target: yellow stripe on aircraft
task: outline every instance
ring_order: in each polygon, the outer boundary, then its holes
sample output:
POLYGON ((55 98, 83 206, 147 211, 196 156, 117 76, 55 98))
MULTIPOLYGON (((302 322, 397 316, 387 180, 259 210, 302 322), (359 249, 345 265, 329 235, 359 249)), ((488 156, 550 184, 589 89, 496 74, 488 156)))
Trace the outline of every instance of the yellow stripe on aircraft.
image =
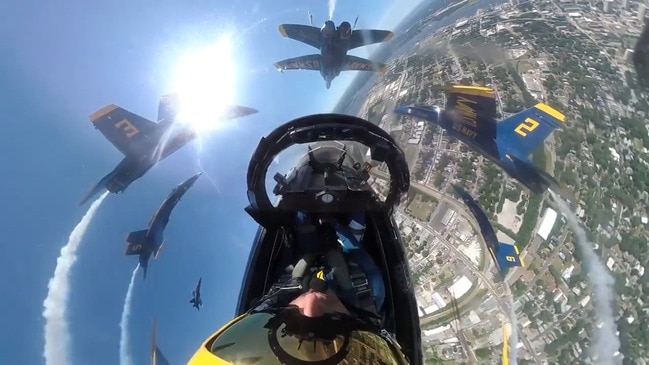
POLYGON ((522 256, 520 254, 518 247, 514 244, 515 251, 519 257, 520 262, 522 267, 526 266, 524 264, 524 262, 522 256))
POLYGON ((118 106, 114 104, 110 104, 110 105, 104 107, 95 112, 89 116, 90 121, 93 123, 112 112, 113 111, 118 108, 118 106))
POLYGON ((493 89, 486 87, 477 86, 457 85, 452 85, 448 91, 452 93, 457 93, 474 96, 484 97, 495 98, 495 94, 493 89))
POLYGON ((232 363, 226 361, 211 353, 207 347, 208 343, 210 343, 223 332, 227 329, 232 325, 244 317, 248 315, 248 313, 244 313, 230 321, 202 343, 200 347, 189 360, 188 365, 227 365, 232 363))
POLYGON ((554 118, 559 120, 560 122, 564 122, 565 120, 565 115, 548 105, 543 103, 539 103, 535 105, 536 108, 548 114, 554 118))
POLYGON ((394 36, 395 35, 391 32, 389 32, 385 37, 382 42, 386 42, 391 40, 394 36))
POLYGON ((285 29, 283 24, 281 25, 279 25, 278 28, 279 32, 283 35, 281 36, 287 37, 287 33, 285 29))

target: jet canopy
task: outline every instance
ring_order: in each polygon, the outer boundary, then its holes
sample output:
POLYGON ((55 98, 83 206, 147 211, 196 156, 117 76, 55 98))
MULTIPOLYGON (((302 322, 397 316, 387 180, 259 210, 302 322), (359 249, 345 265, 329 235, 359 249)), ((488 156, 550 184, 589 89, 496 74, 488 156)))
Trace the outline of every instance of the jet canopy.
POLYGON ((409 172, 403 152, 389 134, 377 126, 360 118, 336 114, 318 114, 297 119, 283 125, 261 140, 250 162, 248 173, 248 196, 250 203, 249 211, 269 211, 342 212, 362 210, 389 210, 400 201, 409 186, 409 172), (387 185, 372 184, 374 179, 369 172, 374 169, 377 174, 388 175, 391 182, 387 185), (302 149, 293 150, 293 160, 287 152, 284 158, 279 154, 296 145, 302 149), (274 160, 273 168, 277 170, 272 179, 267 179, 267 171, 274 160), (271 200, 269 190, 275 195, 271 200), (296 153, 299 158, 294 162, 296 153))

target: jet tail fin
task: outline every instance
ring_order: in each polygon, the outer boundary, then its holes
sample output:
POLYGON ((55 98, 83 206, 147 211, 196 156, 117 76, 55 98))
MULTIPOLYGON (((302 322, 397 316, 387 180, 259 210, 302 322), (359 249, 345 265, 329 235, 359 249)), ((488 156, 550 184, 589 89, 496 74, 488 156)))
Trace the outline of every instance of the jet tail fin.
POLYGON ((565 120, 565 116, 555 109, 543 103, 539 103, 534 106, 502 121, 497 124, 497 133, 500 147, 508 147, 511 152, 519 158, 523 160, 528 160, 528 156, 547 138, 552 131, 560 126, 565 120))
POLYGON ((342 67, 341 71, 375 71, 384 73, 387 69, 387 66, 384 64, 370 61, 370 60, 350 55, 346 55, 345 60, 342 67))
POLYGON ((189 302, 189 303, 194 304, 195 303, 195 299, 193 297, 189 302))
POLYGON ((130 232, 125 239, 128 244, 125 251, 125 255, 138 255, 144 252, 146 246, 150 245, 150 242, 147 236, 148 230, 142 230, 138 231, 130 232))
POLYGON ((520 257, 518 248, 514 245, 512 245, 500 242, 496 255, 496 258, 502 275, 505 276, 509 268, 519 266, 523 266, 523 262, 520 257))
POLYGON ((143 150, 148 150, 151 146, 150 136, 157 128, 157 124, 147 119, 113 104, 100 109, 89 117, 94 126, 121 152, 126 156, 135 155, 140 155, 143 150))
POLYGON ((170 363, 165 357, 157 345, 156 336, 157 338, 157 322, 154 317, 152 336, 151 350, 151 365, 170 365, 170 363))

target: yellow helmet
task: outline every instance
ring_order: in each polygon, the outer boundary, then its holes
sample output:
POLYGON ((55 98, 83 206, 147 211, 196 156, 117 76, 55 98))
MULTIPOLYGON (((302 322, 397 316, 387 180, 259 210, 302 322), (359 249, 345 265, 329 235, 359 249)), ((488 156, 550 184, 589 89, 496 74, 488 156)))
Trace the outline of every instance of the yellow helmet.
POLYGON ((323 365, 330 364, 382 364, 399 365, 408 363, 399 346, 385 331, 378 330, 376 326, 351 315, 336 313, 331 313, 318 317, 305 317, 295 306, 282 308, 248 312, 232 320, 202 343, 200 347, 189 361, 188 365, 244 364, 248 365, 301 364, 323 365))

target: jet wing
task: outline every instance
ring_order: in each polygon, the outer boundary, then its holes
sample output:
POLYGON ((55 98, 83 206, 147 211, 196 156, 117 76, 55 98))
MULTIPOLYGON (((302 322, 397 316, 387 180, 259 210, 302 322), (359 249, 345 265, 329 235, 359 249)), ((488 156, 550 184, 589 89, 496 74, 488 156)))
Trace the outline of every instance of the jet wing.
POLYGON ((349 50, 363 46, 377 43, 386 42, 392 39, 394 34, 390 31, 382 30, 354 30, 351 35, 349 48, 347 49, 349 50))
POLYGON ((312 26, 296 24, 283 24, 278 27, 279 32, 284 36, 301 42, 311 46, 315 48, 320 49, 321 43, 321 32, 319 28, 312 26))
POLYGON ((447 95, 446 112, 450 117, 453 130, 480 146, 494 157, 497 157, 496 147, 495 143, 497 131, 496 118, 496 101, 493 89, 476 86, 465 86, 455 85, 447 89, 447 95))
POLYGON ((343 71, 372 71, 385 72, 386 68, 385 64, 373 62, 369 60, 362 58, 350 55, 346 55, 344 63, 341 69, 343 71))
POLYGON ((495 93, 493 89, 486 87, 458 85, 453 85, 446 89, 447 97, 446 110, 458 110, 467 109, 469 106, 482 117, 494 119, 496 118, 496 104, 495 93))
POLYGON ((284 70, 315 70, 319 71, 321 68, 321 55, 317 54, 302 56, 288 59, 278 62, 274 64, 275 66, 280 72, 284 70))
POLYGON ((89 117, 94 126, 121 152, 126 156, 138 156, 151 150, 155 146, 155 142, 151 137, 157 126, 157 124, 145 118, 124 109, 116 105, 112 104, 101 109, 94 113, 89 117))

